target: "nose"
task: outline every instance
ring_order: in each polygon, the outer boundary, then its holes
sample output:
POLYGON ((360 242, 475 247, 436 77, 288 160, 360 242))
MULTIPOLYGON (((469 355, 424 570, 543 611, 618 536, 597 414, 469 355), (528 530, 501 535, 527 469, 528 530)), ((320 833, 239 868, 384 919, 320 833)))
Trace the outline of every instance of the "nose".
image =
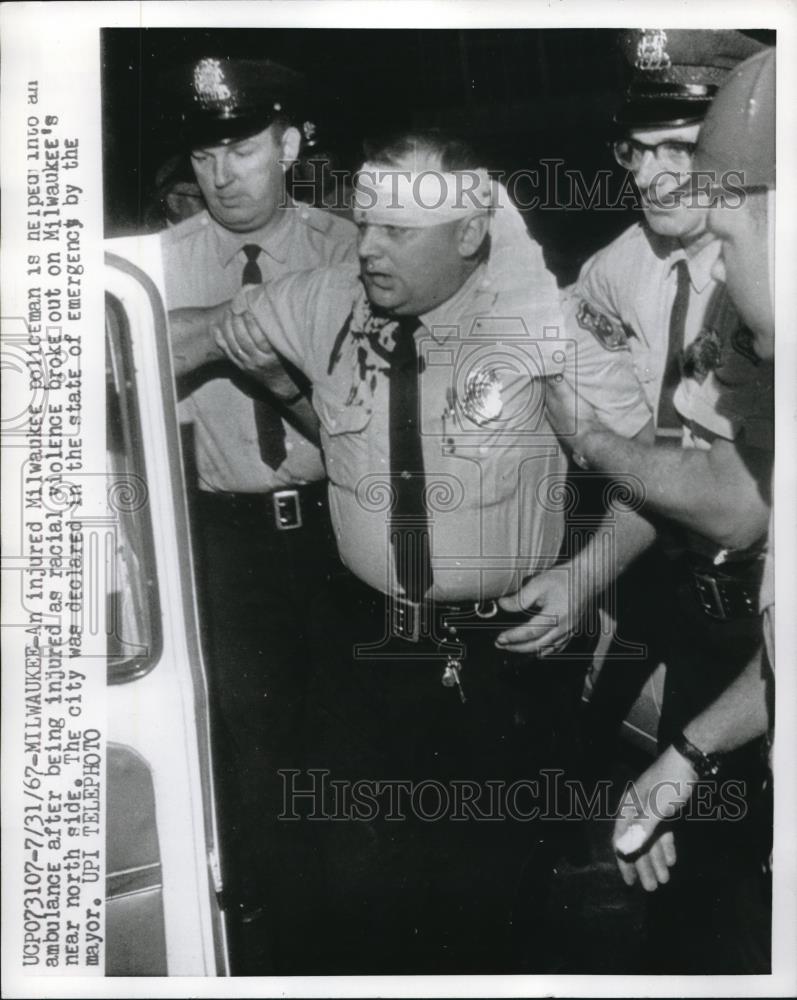
POLYGON ((632 170, 635 182, 638 188, 644 192, 648 189, 653 179, 660 171, 660 167, 653 152, 649 150, 642 151, 641 158, 637 166, 632 170))
POLYGON ((377 227, 370 225, 365 225, 360 228, 358 242, 358 253, 361 258, 365 258, 377 256, 380 250, 380 241, 377 227))
POLYGON ((726 279, 726 270, 724 260, 722 254, 720 255, 712 266, 711 275, 717 282, 725 283, 726 279))
POLYGON ((214 158, 213 169, 213 177, 214 185, 218 188, 224 187, 231 181, 231 173, 229 160, 225 149, 221 153, 214 158))

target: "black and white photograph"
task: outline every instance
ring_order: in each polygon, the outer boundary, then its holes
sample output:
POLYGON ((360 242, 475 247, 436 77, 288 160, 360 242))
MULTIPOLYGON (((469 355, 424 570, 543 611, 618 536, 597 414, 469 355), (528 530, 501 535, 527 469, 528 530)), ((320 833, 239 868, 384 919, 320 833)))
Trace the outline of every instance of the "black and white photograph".
POLYGON ((3 48, 3 991, 5 996, 286 995, 795 995, 794 614, 797 347, 793 333, 795 9, 786 2, 718 5, 706 0, 676 9, 654 4, 560 4, 373 3, 3 4, 3 48))

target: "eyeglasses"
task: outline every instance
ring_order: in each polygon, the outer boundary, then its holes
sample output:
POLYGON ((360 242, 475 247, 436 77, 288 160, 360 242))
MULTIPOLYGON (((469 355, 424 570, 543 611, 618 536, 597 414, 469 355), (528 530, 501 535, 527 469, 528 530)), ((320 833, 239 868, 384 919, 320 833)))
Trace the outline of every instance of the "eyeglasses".
POLYGON ((646 153, 651 152, 658 164, 678 172, 689 170, 697 143, 673 140, 664 141, 656 144, 646 144, 630 138, 623 138, 612 143, 612 147, 615 158, 620 165, 626 169, 631 170, 638 169, 642 162, 646 153))

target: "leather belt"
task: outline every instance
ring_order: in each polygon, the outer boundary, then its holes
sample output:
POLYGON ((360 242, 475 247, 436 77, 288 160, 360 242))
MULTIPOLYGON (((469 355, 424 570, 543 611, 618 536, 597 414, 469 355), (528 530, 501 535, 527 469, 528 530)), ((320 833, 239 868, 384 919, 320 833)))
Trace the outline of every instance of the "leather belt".
POLYGON ((417 643, 424 639, 440 642, 455 640, 460 628, 484 627, 500 614, 496 600, 478 602, 446 603, 434 601, 412 602, 398 596, 385 596, 391 635, 409 642, 417 643))
POLYGON ((763 557, 741 562, 727 562, 717 565, 691 553, 689 557, 689 565, 699 603, 703 611, 708 617, 722 621, 757 617, 759 613, 759 596, 763 567, 763 557))
POLYGON ((528 620, 528 612, 508 612, 499 608, 496 600, 490 599, 482 601, 447 601, 429 600, 413 602, 397 595, 388 595, 367 585, 352 574, 348 574, 344 586, 351 600, 366 603, 380 619, 386 621, 391 637, 415 644, 426 642, 445 645, 461 643, 465 637, 462 633, 490 630, 495 634, 502 629, 528 620))
POLYGON ((296 486, 263 493, 241 493, 197 491, 198 502, 207 511, 214 512, 221 516, 241 516, 256 519, 265 526, 280 532, 297 530, 328 516, 327 484, 323 481, 301 486, 296 486))

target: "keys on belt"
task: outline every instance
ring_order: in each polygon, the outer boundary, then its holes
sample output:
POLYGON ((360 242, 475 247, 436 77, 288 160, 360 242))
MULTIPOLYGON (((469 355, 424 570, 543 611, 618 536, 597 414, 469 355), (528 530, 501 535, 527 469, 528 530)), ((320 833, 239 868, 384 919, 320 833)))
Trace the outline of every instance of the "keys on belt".
MULTIPOLYGON (((462 606, 439 604, 431 601, 417 603, 395 596, 389 599, 389 616, 391 635, 412 643, 427 639, 437 643, 456 642, 458 634, 458 626, 466 621, 473 625, 473 619, 490 619, 498 613, 496 601, 478 602, 462 606)), ((464 667, 461 655, 449 654, 440 679, 445 688, 455 688, 462 703, 466 702, 461 676, 464 667)))

